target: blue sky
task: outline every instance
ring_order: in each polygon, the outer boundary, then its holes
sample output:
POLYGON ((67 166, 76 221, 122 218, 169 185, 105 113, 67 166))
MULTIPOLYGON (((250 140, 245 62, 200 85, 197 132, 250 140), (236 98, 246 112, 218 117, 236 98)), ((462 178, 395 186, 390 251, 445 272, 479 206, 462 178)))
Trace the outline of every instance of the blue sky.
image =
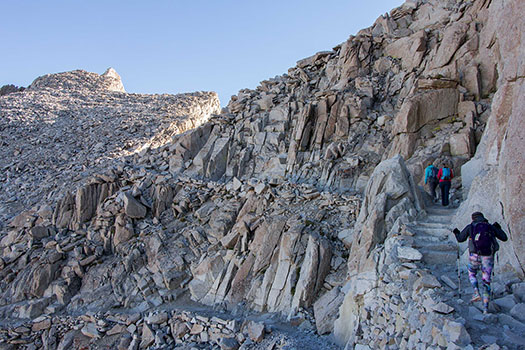
POLYGON ((326 0, 322 1, 304 0, 263 1, 217 0, 154 1, 94 0, 0 0, 0 85, 11 84, 27 86, 39 75, 78 69, 101 73, 112 66, 121 75, 126 91, 138 93, 176 93, 196 91, 217 91, 224 107, 232 95, 244 88, 255 88, 259 81, 283 74, 299 60, 320 51, 329 50, 363 28, 370 26, 378 16, 402 4, 403 0, 326 0))

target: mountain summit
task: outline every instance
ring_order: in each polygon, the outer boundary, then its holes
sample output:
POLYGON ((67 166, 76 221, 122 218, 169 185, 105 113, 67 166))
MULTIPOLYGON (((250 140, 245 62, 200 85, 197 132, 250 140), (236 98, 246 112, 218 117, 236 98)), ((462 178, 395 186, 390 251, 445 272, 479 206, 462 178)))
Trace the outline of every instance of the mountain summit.
POLYGON ((105 73, 101 75, 81 70, 76 70, 68 72, 49 74, 40 77, 34 80, 28 88, 28 90, 38 90, 46 88, 61 90, 85 90, 91 92, 104 91, 125 92, 125 90, 120 77, 116 71, 112 68, 108 68, 105 73))

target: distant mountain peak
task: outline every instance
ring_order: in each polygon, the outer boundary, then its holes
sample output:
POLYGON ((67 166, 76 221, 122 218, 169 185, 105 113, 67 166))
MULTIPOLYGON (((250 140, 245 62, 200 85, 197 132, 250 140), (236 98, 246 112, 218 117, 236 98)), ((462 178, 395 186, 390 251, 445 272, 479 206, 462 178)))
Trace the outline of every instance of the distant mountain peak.
POLYGON ((48 74, 35 79, 29 87, 29 90, 39 90, 45 88, 64 90, 87 90, 92 92, 103 91, 108 91, 125 92, 125 90, 119 75, 113 68, 108 68, 104 74, 100 75, 96 73, 89 72, 82 70, 75 70, 67 72, 48 74))

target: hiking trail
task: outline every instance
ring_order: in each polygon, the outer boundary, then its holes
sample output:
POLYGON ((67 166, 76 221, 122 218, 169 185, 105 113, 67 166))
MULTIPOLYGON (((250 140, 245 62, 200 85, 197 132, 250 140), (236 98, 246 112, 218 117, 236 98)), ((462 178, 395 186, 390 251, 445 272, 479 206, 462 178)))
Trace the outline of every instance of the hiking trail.
MULTIPOLYGON (((464 324, 477 349, 497 349, 489 345, 496 343, 509 349, 525 349, 525 323, 518 319, 515 311, 510 312, 523 296, 523 291, 516 288, 511 288, 512 281, 505 281, 499 274, 493 275, 492 282, 493 297, 489 306, 489 314, 483 314, 481 302, 470 303, 473 291, 469 281, 466 268, 467 260, 462 246, 460 258, 460 292, 458 296, 458 282, 457 261, 458 247, 454 235, 451 231, 456 209, 434 204, 426 208, 427 216, 408 226, 414 233, 414 248, 418 249, 423 255, 422 262, 439 281, 443 286, 438 290, 442 297, 441 301, 456 309, 452 314, 458 322, 464 324)), ((481 285, 481 273, 478 273, 478 279, 481 285)))

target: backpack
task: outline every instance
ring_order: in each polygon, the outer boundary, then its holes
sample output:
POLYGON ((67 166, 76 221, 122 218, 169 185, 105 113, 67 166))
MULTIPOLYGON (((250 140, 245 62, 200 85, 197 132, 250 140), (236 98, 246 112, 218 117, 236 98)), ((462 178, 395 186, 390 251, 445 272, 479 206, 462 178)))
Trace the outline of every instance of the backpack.
POLYGON ((474 223, 472 229, 470 238, 477 254, 483 256, 491 256, 494 252, 494 236, 492 226, 488 223, 484 222, 474 223))
POLYGON ((441 180, 450 180, 451 173, 449 168, 446 167, 442 169, 442 175, 441 180))
POLYGON ((430 179, 435 180, 439 179, 438 178, 438 169, 436 167, 432 167, 431 170, 430 179))

